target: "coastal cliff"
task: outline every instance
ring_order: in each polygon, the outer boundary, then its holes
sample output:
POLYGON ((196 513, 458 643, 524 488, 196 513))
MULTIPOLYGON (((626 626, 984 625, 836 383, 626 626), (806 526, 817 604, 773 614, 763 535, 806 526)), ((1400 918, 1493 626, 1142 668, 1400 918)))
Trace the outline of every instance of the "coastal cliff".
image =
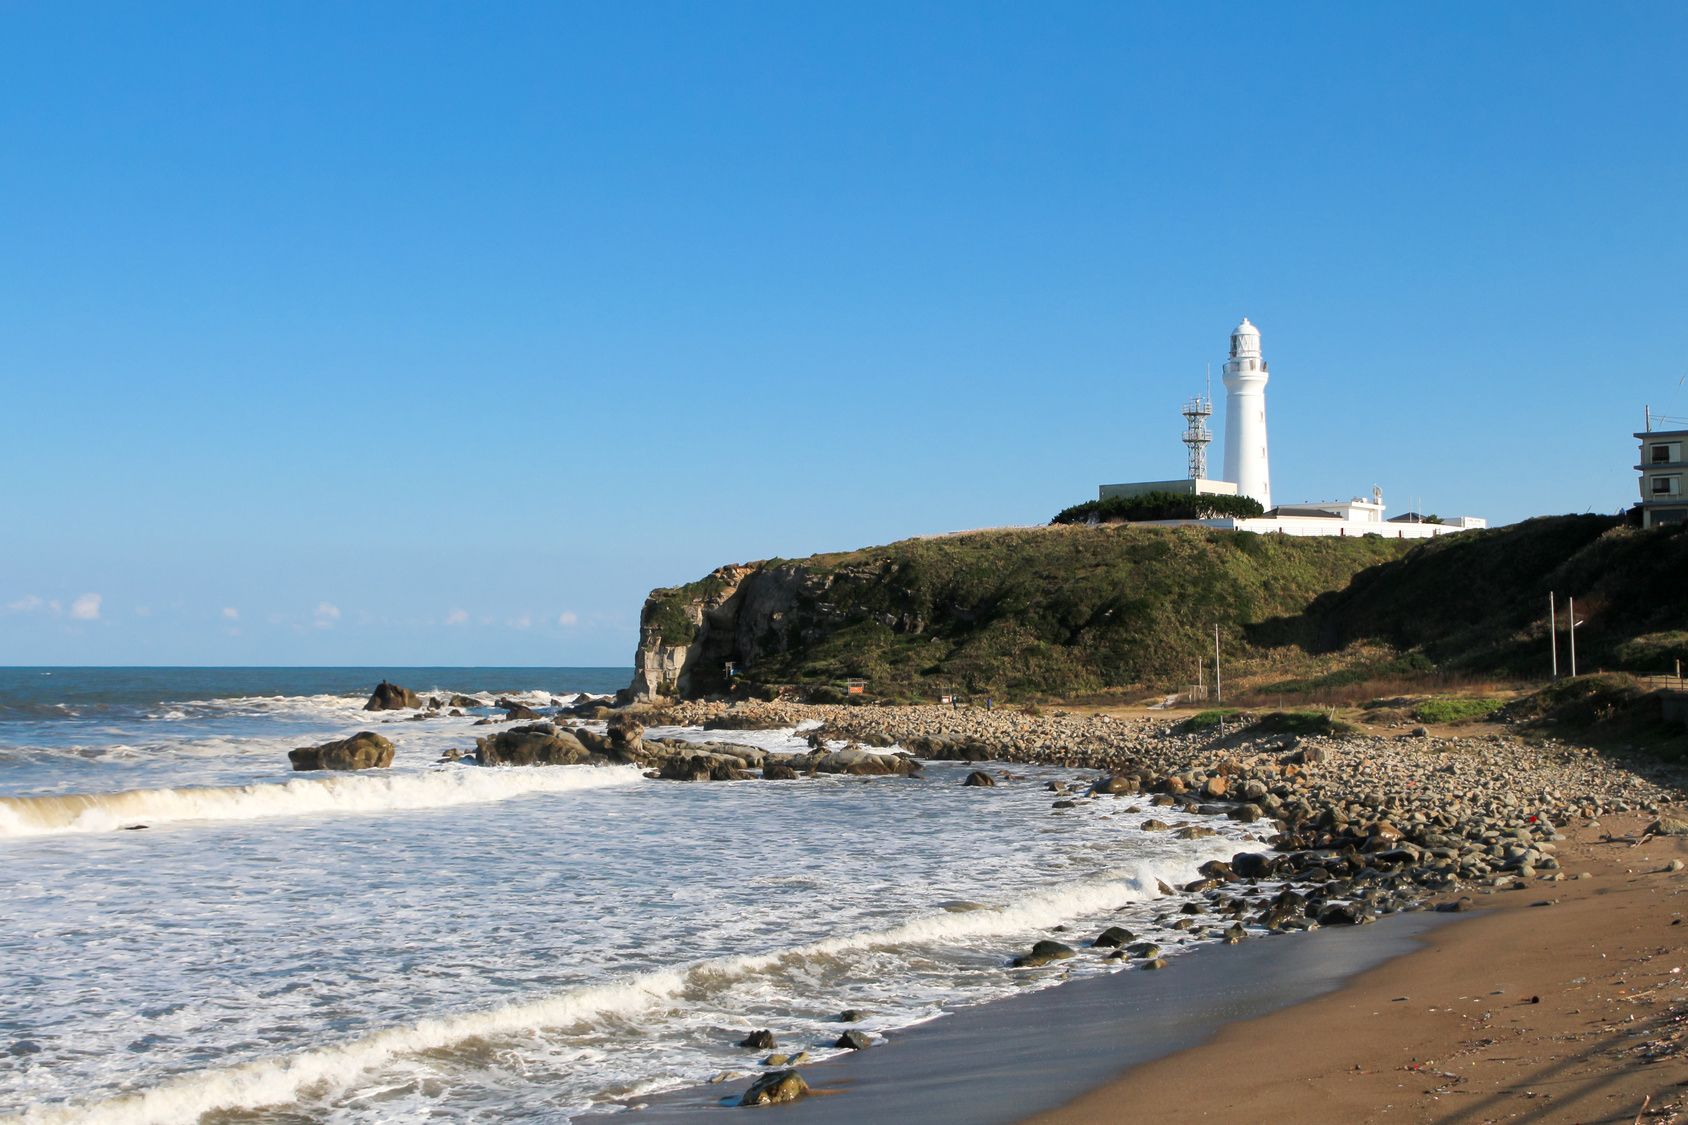
POLYGON ((731 663, 737 690, 753 692, 791 685, 824 699, 849 678, 865 679, 872 694, 909 697, 954 691, 1005 695, 1068 694, 1160 680, 1190 680, 1212 645, 1215 622, 1228 649, 1242 643, 1240 628, 1303 610, 1318 595, 1345 587, 1359 571, 1401 556, 1407 544, 1381 538, 1297 539, 1184 528, 1051 527, 978 532, 906 541, 852 552, 724 567, 695 583, 653 591, 643 609, 633 695, 688 698, 724 692, 731 663))
POLYGON ((1366 649, 1371 671, 1436 669, 1505 674, 1539 672, 1547 646, 1546 597, 1576 597, 1583 666, 1664 672, 1688 652, 1687 531, 1626 529, 1613 517, 1585 515, 1541 518, 1419 543, 1375 537, 1301 538, 1193 528, 1057 527, 987 531, 911 540, 856 551, 722 567, 699 581, 650 593, 643 610, 632 695, 689 698, 726 693, 763 694, 791 686, 820 701, 836 696, 847 679, 865 679, 870 695, 929 699, 950 691, 1013 698, 1072 695, 1130 686, 1175 688, 1196 678, 1198 664, 1212 659, 1215 624, 1227 666, 1259 671, 1281 666, 1302 674, 1330 654, 1366 649))

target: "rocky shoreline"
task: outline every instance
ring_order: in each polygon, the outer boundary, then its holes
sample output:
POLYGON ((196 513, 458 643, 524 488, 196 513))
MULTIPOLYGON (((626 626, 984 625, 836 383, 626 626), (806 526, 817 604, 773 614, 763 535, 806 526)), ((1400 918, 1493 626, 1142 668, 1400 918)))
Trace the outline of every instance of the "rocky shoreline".
MULTIPOLYGON (((1155 922, 1190 939, 1232 943, 1278 933, 1365 924, 1404 910, 1466 911, 1490 894, 1537 889, 1571 878, 1555 854, 1565 826, 1612 814, 1647 813, 1651 833, 1688 834, 1688 826, 1665 815, 1688 783, 1683 770, 1644 760, 1619 761, 1590 749, 1490 732, 1459 736, 1285 735, 1258 730, 1188 731, 1173 719, 924 706, 889 707, 695 701, 614 709, 588 702, 478 738, 474 759, 484 765, 637 764, 656 780, 792 780, 806 775, 919 776, 922 759, 981 763, 963 784, 985 787, 1019 780, 1001 767, 1023 762, 1070 769, 1071 779, 1047 782, 1052 816, 1095 802, 1117 802, 1142 831, 1172 830, 1154 814, 1165 809, 1276 827, 1266 846, 1209 862, 1183 887, 1160 886, 1168 904, 1155 922), (780 754, 730 741, 734 731, 785 729, 807 726, 808 753, 780 754), (704 742, 648 737, 647 729, 667 725, 720 731, 721 740, 704 742)), ((1005 969, 1036 967, 1082 955, 1119 960, 1141 970, 1167 967, 1161 948, 1116 925, 1091 936, 1056 931, 1017 954, 1005 950, 1005 969)), ((802 1096, 803 1080, 788 1069, 762 1069, 743 1104, 802 1096)), ((1214 834, 1198 823, 1176 829, 1183 836, 1214 834)))

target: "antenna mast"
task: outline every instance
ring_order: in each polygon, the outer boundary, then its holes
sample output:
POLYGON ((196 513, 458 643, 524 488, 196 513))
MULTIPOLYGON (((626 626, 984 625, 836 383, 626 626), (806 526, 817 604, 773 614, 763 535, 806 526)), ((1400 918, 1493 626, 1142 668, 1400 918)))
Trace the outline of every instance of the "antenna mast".
POLYGON ((1213 438, 1206 421, 1213 413, 1211 398, 1209 394, 1196 396, 1186 402, 1181 412, 1187 423, 1182 438, 1188 452, 1188 477, 1193 480, 1207 479, 1207 448, 1213 438))

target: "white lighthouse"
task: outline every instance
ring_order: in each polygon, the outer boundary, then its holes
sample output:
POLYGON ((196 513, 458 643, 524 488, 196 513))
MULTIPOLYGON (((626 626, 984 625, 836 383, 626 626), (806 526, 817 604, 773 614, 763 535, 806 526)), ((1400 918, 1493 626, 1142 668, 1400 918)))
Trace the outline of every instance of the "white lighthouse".
POLYGON ((1252 497, 1268 510, 1271 506, 1264 391, 1269 377, 1267 364, 1262 357, 1259 330, 1245 317, 1231 335, 1229 358, 1223 367, 1223 382, 1227 390, 1225 438, 1224 479, 1236 484, 1238 494, 1252 497))

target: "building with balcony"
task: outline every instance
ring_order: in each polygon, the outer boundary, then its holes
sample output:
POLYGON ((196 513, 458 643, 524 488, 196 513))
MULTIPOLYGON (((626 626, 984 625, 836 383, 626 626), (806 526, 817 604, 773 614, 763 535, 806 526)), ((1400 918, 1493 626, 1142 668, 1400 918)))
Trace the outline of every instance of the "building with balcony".
POLYGON ((1688 447, 1688 429, 1654 429, 1652 424, 1665 419, 1655 419, 1649 413, 1646 429, 1634 435, 1640 442, 1638 469, 1643 527, 1688 523, 1688 461, 1684 458, 1688 447))

